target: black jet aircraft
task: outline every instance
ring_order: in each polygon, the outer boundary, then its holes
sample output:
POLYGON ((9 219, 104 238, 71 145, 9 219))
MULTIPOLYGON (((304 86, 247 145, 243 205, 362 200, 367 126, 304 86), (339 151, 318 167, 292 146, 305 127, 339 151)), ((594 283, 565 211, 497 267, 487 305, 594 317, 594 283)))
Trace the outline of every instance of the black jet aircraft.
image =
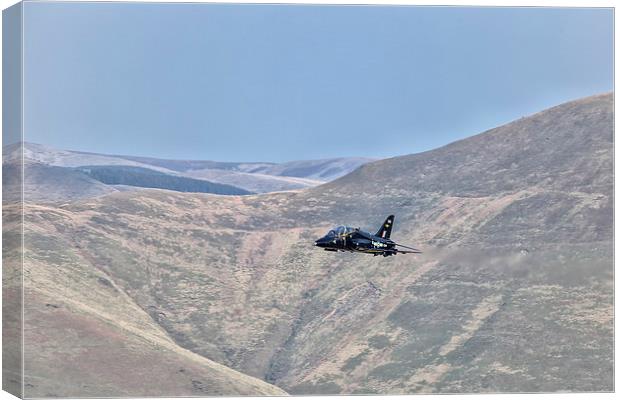
POLYGON ((394 215, 389 215, 378 231, 374 234, 362 231, 360 228, 354 228, 346 226, 340 226, 331 230, 323 237, 315 241, 315 245, 322 248, 326 251, 343 251, 358 252, 376 255, 391 256, 400 253, 422 253, 418 249, 398 244, 391 240, 390 237, 394 221, 394 215), (408 249, 410 250, 400 250, 396 246, 408 249))

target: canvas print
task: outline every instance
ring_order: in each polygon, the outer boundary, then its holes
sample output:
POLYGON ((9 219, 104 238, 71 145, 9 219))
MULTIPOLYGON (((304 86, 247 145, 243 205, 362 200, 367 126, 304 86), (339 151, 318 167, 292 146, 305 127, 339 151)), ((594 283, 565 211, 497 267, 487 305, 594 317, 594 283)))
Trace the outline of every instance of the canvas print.
POLYGON ((328 5, 28 1, 3 11, 3 390, 23 398, 96 397, 356 395, 589 392, 613 392, 613 141, 613 8, 364 6, 328 5))

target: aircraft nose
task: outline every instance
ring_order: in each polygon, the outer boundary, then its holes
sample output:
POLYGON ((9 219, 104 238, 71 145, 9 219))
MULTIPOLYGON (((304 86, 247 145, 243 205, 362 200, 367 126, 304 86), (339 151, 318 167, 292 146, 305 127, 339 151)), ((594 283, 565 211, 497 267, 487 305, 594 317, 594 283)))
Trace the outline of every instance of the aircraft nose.
POLYGON ((324 238, 321 238, 315 241, 315 246, 322 247, 326 247, 327 243, 328 245, 328 240, 324 238))

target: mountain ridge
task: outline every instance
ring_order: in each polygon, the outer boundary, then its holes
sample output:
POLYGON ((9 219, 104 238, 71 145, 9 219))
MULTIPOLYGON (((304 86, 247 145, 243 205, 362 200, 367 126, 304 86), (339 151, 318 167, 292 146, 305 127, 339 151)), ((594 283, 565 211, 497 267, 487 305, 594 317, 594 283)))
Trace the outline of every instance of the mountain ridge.
MULTIPOLYGON (((526 142, 527 148, 519 147, 519 150, 536 151, 533 145, 540 144, 550 145, 542 141, 549 141, 557 138, 549 137, 546 132, 551 132, 554 128, 557 133, 565 132, 562 138, 574 139, 580 132, 573 130, 563 130, 563 125, 568 125, 579 119, 595 117, 601 112, 606 112, 609 116, 598 124, 610 124, 613 104, 613 94, 606 93, 587 97, 582 99, 571 101, 508 123, 499 127, 493 128, 478 134, 445 145, 433 150, 376 161, 371 165, 363 166, 353 173, 358 174, 370 173, 369 169, 379 168, 384 164, 405 161, 416 163, 425 163, 424 167, 418 168, 426 172, 435 167, 439 159, 446 163, 445 153, 460 157, 458 165, 465 166, 476 161, 475 157, 481 150, 488 147, 486 143, 502 138, 514 149, 518 144, 504 133, 509 130, 520 131, 533 128, 521 126, 525 123, 535 124, 535 128, 539 129, 537 137, 531 138, 526 142), (583 109, 594 103, 599 102, 604 100, 605 110, 593 110, 587 113, 583 109), (558 119, 554 116, 559 113, 574 120, 566 121, 562 118, 558 119), (540 120, 545 117, 549 120, 540 120), (538 139, 539 143, 533 143, 538 139)), ((335 186, 346 183, 346 179, 331 182, 328 186, 335 186)), ((503 175, 511 170, 500 163, 505 168, 499 168, 497 172, 503 175)), ((611 142, 613 132, 605 130, 611 134, 605 139, 611 142)), ((444 174, 449 171, 442 170, 431 177, 435 177, 439 173, 444 174)), ((426 174, 418 174, 425 179, 429 179, 426 174)), ((510 158, 515 158, 514 154, 510 152, 510 158)), ((503 162, 508 164, 512 159, 503 162)), ((578 150, 572 147, 573 152, 578 150)), ((499 146, 495 145, 494 151, 499 146)), ((541 149, 545 146, 537 146, 541 149)), ((355 179, 354 175, 349 179, 355 179)), ((580 121, 584 123, 588 121, 580 121)))

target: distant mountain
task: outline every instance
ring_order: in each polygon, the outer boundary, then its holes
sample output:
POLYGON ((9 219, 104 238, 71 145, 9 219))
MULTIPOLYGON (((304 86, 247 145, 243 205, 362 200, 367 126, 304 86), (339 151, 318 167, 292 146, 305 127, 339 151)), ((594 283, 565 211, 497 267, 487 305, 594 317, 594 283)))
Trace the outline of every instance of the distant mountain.
MULTIPOLYGON (((31 162, 28 162, 24 169, 24 185, 23 189, 24 199, 28 202, 66 201, 99 196, 118 191, 113 187, 109 186, 81 172, 72 169, 31 162)), ((4 163, 3 170, 4 201, 15 201, 20 198, 22 189, 19 177, 21 166, 11 163, 4 163)))
MULTIPOLYGON (((32 143, 24 143, 24 158, 30 161, 58 167, 109 166, 127 166, 149 169, 170 175, 203 180, 213 183, 234 186, 248 192, 261 193, 301 189, 318 185, 341 176, 374 159, 366 158, 343 158, 309 161, 295 161, 281 164, 258 162, 225 162, 190 160, 172 160, 144 157, 113 155, 54 149, 43 145, 32 143)), ((4 150, 5 158, 17 157, 22 148, 16 145, 12 145, 4 150)))
POLYGON ((268 175, 257 173, 250 173, 219 169, 201 169, 199 170, 191 170, 184 172, 184 176, 194 177, 200 179, 205 179, 209 181, 214 182, 233 185, 257 193, 263 193, 281 191, 302 189, 319 185, 324 182, 309 179, 268 175))
MULTIPOLYGON (((44 164, 27 160, 24 166, 23 194, 26 202, 34 202, 39 203, 72 201, 85 198, 95 197, 119 191, 126 191, 139 190, 145 188, 156 188, 182 192, 208 193, 223 195, 247 195, 252 193, 234 186, 169 174, 146 168, 132 166, 114 165, 75 167, 61 167, 44 164)), ((4 201, 17 201, 21 196, 22 189, 19 175, 21 168, 19 164, 12 162, 5 162, 3 166, 4 201)))
POLYGON ((346 174, 367 163, 377 160, 372 158, 352 157, 347 157, 317 160, 307 160, 279 163, 241 162, 226 162, 179 160, 167 160, 143 157, 125 156, 117 156, 136 162, 169 169, 179 172, 185 172, 207 170, 222 170, 246 173, 303 178, 323 182, 330 181, 346 174))
MULTIPOLYGON (((140 308, 181 348, 297 394, 365 394, 594 391, 613 391, 613 94, 606 94, 569 102, 433 151, 369 163, 334 181, 308 189, 251 196, 221 197, 147 190, 111 194, 58 206, 26 206, 28 222, 25 234, 26 285, 34 292, 59 293, 38 285, 55 278, 40 264, 54 259, 54 269, 66 270, 76 290, 66 299, 90 300, 89 281, 96 274, 115 284, 111 299, 125 298, 127 303, 114 303, 114 312, 125 316, 140 308), (392 237, 397 242, 422 248, 424 254, 383 258, 357 254, 323 252, 312 242, 334 225, 347 224, 373 229, 390 213, 397 214, 392 237)), ((27 355, 26 364, 40 359, 36 373, 26 375, 26 384, 34 383, 39 391, 50 388, 50 358, 59 351, 87 353, 88 343, 71 344, 40 334, 35 354, 27 355)), ((29 336, 49 329, 55 310, 42 299, 27 305, 39 311, 27 323, 29 336)), ((111 385, 118 378, 106 375, 90 381, 111 385)), ((77 333, 105 325, 73 324, 77 333)), ((80 357, 72 365, 90 365, 87 357, 80 357)), ((100 312, 83 311, 90 318, 100 312)), ((142 387, 130 394, 143 394, 142 387)))
POLYGON ((17 157, 17 153, 23 151, 24 158, 25 160, 58 167, 78 167, 88 165, 121 165, 132 166, 155 169, 164 172, 170 172, 169 170, 121 158, 115 156, 66 150, 60 150, 47 146, 39 144, 26 142, 22 146, 18 143, 7 146, 3 151, 5 158, 13 159, 17 157))
MULTIPOLYGON (((291 189, 313 186, 341 177, 365 164, 377 160, 372 158, 350 157, 316 160, 306 160, 281 163, 239 162, 226 162, 179 160, 167 160, 143 157, 119 156, 138 163, 151 165, 176 171, 193 177, 207 176, 219 182, 235 184, 241 187, 247 187, 241 185, 255 185, 254 190, 261 187, 261 184, 247 181, 254 176, 261 180, 267 179, 271 176, 279 176, 281 183, 288 182, 291 189), (283 177, 301 178, 298 180, 290 180, 283 177)), ((270 180, 276 187, 278 180, 270 180)), ((274 190, 256 190, 260 192, 276 191, 274 190)), ((278 190, 287 190, 283 185, 278 190)))
POLYGON ((317 160, 293 161, 280 164, 264 166, 260 166, 248 170, 247 172, 259 173, 271 175, 297 177, 317 180, 322 181, 330 181, 345 175, 355 170, 363 165, 377 160, 378 159, 355 157, 341 158, 317 160))
POLYGON ((136 187, 166 189, 181 192, 208 193, 224 195, 246 195, 252 193, 248 191, 234 186, 210 182, 205 180, 195 179, 167 174, 147 168, 115 165, 111 166, 96 166, 78 166, 77 171, 81 172, 98 181, 108 185, 122 185, 136 187))
POLYGON ((247 172, 253 169, 275 165, 275 163, 253 162, 223 162, 204 160, 177 160, 153 158, 149 157, 127 156, 114 156, 116 157, 125 159, 143 164, 155 166, 179 172, 186 172, 192 170, 202 170, 202 169, 247 172))

